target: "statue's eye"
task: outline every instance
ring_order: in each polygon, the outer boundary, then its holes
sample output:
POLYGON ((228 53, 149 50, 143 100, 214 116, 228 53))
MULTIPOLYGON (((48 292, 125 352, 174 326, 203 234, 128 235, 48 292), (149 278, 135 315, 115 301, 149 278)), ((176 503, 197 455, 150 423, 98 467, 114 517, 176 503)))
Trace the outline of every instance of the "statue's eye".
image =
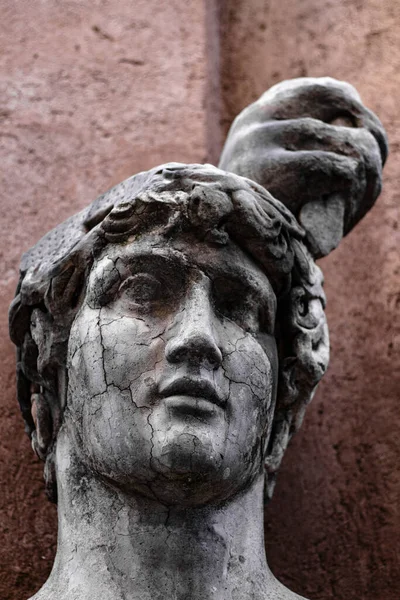
POLYGON ((258 305, 249 290, 239 282, 226 278, 219 278, 214 280, 214 288, 213 292, 215 308, 221 314, 236 323, 246 331, 258 331, 259 327, 259 318, 258 320, 259 309, 258 305))
POLYGON ((119 289, 120 297, 131 303, 138 305, 145 305, 157 301, 161 298, 162 287, 161 283, 154 275, 147 273, 138 273, 124 280, 119 289))

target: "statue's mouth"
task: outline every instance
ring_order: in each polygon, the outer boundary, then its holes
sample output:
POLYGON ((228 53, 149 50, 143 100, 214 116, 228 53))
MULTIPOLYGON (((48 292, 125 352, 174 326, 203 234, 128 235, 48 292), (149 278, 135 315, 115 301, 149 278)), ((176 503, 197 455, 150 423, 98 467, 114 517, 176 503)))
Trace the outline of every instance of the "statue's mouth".
POLYGON ((175 379, 167 381, 163 384, 160 385, 159 392, 162 397, 183 396, 198 399, 204 399, 224 409, 226 402, 217 391, 212 383, 205 379, 189 377, 180 377, 175 379))

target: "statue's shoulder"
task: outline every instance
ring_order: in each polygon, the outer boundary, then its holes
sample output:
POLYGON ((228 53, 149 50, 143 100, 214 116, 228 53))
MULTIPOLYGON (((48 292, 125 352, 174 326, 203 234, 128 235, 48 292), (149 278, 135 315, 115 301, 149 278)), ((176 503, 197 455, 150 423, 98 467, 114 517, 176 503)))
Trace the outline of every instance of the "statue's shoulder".
POLYGON ((292 591, 286 587, 278 580, 274 578, 273 584, 269 587, 267 592, 263 600, 308 600, 308 599, 292 591))
MULTIPOLYGON (((97 593, 93 593, 93 590, 78 590, 74 588, 67 589, 67 585, 62 589, 61 587, 49 586, 45 584, 37 593, 27 600, 92 600, 100 597, 97 593)), ((122 600, 126 596, 122 596, 122 592, 116 594, 115 590, 105 590, 100 600, 122 600)))
POLYGON ((29 600, 63 600, 63 598, 55 591, 51 589, 45 584, 38 592, 28 599, 29 600))
POLYGON ((50 585, 46 582, 44 586, 34 595, 27 600, 69 600, 69 596, 65 593, 61 592, 61 590, 57 588, 57 590, 54 586, 50 585))

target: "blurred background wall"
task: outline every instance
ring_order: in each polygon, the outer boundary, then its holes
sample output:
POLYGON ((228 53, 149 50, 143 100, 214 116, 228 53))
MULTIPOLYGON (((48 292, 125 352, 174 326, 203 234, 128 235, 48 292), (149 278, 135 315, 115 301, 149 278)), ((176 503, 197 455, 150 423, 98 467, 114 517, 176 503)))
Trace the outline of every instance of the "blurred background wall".
POLYGON ((44 497, 41 465, 32 453, 15 400, 14 349, 8 338, 6 312, 15 290, 20 254, 55 224, 76 212, 112 185, 134 173, 167 161, 217 162, 222 141, 235 114, 274 83, 289 77, 331 75, 356 85, 366 105, 378 113, 388 131, 391 153, 384 174, 384 191, 376 206, 332 255, 320 262, 325 274, 332 347, 331 366, 286 457, 273 500, 266 512, 266 552, 274 573, 293 590, 313 600, 398 600, 400 594, 399 427, 400 356, 399 199, 400 177, 395 166, 400 147, 400 124, 397 109, 400 78, 399 1, 390 0, 149 0, 36 0, 0 0, 0 162, 2 223, 0 249, 1 352, 0 521, 0 599, 27 600, 47 578, 56 548, 56 510, 44 497))

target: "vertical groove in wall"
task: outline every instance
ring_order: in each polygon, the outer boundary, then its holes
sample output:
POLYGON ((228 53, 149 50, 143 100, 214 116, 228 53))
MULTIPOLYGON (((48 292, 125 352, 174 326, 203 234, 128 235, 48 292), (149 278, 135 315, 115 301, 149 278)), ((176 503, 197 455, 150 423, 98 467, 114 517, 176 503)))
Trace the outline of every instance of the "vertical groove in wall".
POLYGON ((206 46, 205 53, 207 66, 206 71, 207 81, 205 87, 205 128, 207 156, 207 161, 216 165, 218 164, 223 141, 221 127, 221 57, 220 53, 221 49, 220 44, 220 4, 219 0, 205 0, 205 38, 206 46))
POLYGON ((273 32, 270 27, 270 14, 273 7, 273 0, 220 0, 220 49, 221 111, 221 135, 225 137, 233 120, 242 109, 255 100, 266 89, 272 84, 267 67, 272 66, 273 61, 267 49, 267 40, 273 36, 273 32))
POLYGON ((372 210, 332 254, 320 262, 325 275, 331 343, 331 364, 306 415, 304 424, 289 448, 279 476, 274 498, 266 512, 266 544, 269 563, 275 575, 294 591, 307 598, 359 600, 397 600, 399 596, 399 551, 400 527, 398 505, 400 482, 398 463, 400 448, 398 408, 399 370, 394 367, 400 350, 399 289, 399 178, 397 160, 400 150, 397 100, 400 83, 400 49, 398 41, 400 5, 391 0, 220 0, 221 134, 225 134, 237 113, 278 81, 291 78, 328 76, 349 81, 358 89, 365 104, 377 113, 387 129, 391 150, 384 172, 384 191, 372 210))

